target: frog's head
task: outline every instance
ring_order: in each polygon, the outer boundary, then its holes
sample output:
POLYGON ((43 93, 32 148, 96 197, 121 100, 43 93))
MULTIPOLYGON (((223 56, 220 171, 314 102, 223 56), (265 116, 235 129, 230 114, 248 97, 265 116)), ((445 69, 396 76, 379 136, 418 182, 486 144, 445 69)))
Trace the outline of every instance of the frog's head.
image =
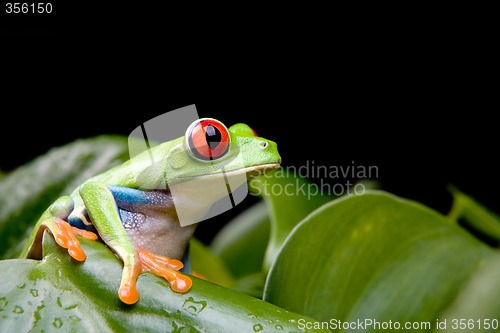
POLYGON ((151 158, 160 157, 162 162, 156 163, 142 172, 141 186, 148 185, 147 181, 152 180, 151 187, 158 189, 163 182, 169 188, 181 226, 197 223, 206 218, 220 213, 230 208, 239 202, 245 197, 247 192, 240 186, 247 182, 248 177, 262 174, 280 166, 281 158, 278 152, 276 143, 260 137, 248 126, 244 124, 237 124, 228 128, 219 121, 211 118, 205 118, 194 121, 187 129, 185 136, 158 146, 151 149, 151 158), (206 214, 209 208, 211 213, 206 214))
POLYGON ((176 183, 180 181, 201 177, 215 176, 219 177, 222 175, 227 178, 234 176, 255 176, 280 167, 281 158, 278 152, 276 143, 258 136, 247 124, 238 123, 228 128, 218 120, 211 118, 202 118, 192 123, 187 130, 185 135, 176 147, 172 149, 168 157, 167 177, 170 183, 176 183))

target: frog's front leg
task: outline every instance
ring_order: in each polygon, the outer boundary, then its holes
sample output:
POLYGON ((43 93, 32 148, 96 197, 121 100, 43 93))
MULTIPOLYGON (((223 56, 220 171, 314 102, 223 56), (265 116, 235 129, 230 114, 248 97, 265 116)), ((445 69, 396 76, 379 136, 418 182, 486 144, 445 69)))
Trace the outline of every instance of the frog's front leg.
POLYGON ((76 260, 83 261, 87 258, 78 240, 74 235, 78 235, 90 240, 97 240, 97 235, 91 232, 73 227, 67 222, 68 217, 72 211, 74 206, 73 200, 68 196, 63 196, 58 199, 43 213, 35 227, 37 231, 31 234, 26 247, 23 251, 21 257, 38 259, 42 259, 42 252, 41 241, 43 233, 47 228, 52 233, 57 243, 62 247, 68 249, 68 253, 76 260))
POLYGON ((136 288, 136 282, 139 275, 144 272, 150 272, 158 276, 164 277, 169 283, 174 291, 179 292, 187 292, 191 287, 192 283, 190 278, 178 272, 183 266, 179 260, 173 260, 166 257, 156 255, 135 245, 123 226, 114 197, 108 186, 104 183, 93 181, 89 181, 82 185, 79 192, 88 213, 101 238, 119 257, 123 262, 124 265, 120 287, 118 293, 120 299, 127 304, 135 304, 139 299, 139 294, 136 288))

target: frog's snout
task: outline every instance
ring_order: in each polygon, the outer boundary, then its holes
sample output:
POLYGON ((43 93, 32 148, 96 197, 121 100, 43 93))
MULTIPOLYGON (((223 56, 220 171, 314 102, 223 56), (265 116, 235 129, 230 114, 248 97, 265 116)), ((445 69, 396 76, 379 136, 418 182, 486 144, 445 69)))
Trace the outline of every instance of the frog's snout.
POLYGON ((270 140, 264 139, 260 139, 263 140, 259 143, 260 149, 264 155, 265 155, 267 160, 266 163, 272 163, 281 164, 282 160, 280 154, 278 153, 277 144, 274 142, 270 140))

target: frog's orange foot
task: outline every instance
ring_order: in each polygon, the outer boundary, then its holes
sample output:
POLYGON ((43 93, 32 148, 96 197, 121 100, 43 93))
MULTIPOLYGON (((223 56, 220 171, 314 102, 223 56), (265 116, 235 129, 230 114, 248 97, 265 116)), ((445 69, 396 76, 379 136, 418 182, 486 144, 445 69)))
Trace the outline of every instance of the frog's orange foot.
POLYGON ((62 247, 68 250, 71 257, 78 261, 83 261, 86 259, 86 255, 81 247, 80 243, 76 237, 78 235, 86 239, 93 240, 97 240, 97 235, 94 233, 76 228, 73 227, 63 220, 57 220, 52 224, 47 226, 52 233, 57 243, 62 247))
POLYGON ((181 261, 174 259, 170 259, 166 257, 158 255, 136 246, 137 253, 138 253, 142 268, 142 272, 149 272, 157 276, 165 278, 169 283, 171 287, 175 292, 184 293, 190 290, 192 283, 191 278, 177 271, 183 268, 183 265, 181 261))

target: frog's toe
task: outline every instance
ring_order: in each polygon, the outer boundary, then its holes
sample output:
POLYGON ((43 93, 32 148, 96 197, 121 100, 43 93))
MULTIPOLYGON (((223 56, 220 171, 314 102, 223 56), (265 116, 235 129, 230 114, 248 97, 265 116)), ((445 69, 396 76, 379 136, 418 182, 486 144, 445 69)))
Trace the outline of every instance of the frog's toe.
POLYGON ((171 287, 173 291, 180 293, 184 293, 190 290, 192 285, 192 280, 187 276, 180 273, 176 273, 176 275, 172 280, 168 280, 171 287))
POLYGON ((174 270, 179 270, 184 267, 183 263, 179 260, 175 259, 171 259, 165 256, 161 256, 146 250, 136 245, 136 249, 139 254, 141 260, 145 261, 149 265, 153 265, 155 264, 167 266, 174 270))
POLYGON ((141 248, 136 246, 136 249, 142 265, 142 272, 149 272, 157 276, 165 278, 169 283, 172 289, 173 290, 180 293, 184 293, 190 290, 192 283, 191 278, 177 271, 184 267, 181 261, 157 255, 141 248))
POLYGON ((130 284, 122 286, 119 290, 118 294, 121 301, 126 304, 134 304, 138 301, 140 297, 135 285, 135 283, 131 284, 130 284))
POLYGON ((174 259, 170 259, 168 264, 167 265, 171 268, 175 270, 179 270, 183 268, 184 266, 184 265, 180 260, 174 259))
POLYGON ((98 236, 93 232, 92 232, 74 227, 72 227, 72 230, 74 234, 82 237, 88 240, 92 240, 94 241, 98 239, 98 236))
POLYGON ((86 256, 72 228, 66 221, 62 220, 57 220, 47 225, 47 226, 54 236, 57 243, 62 247, 67 249, 71 257, 78 261, 85 261, 86 256))

